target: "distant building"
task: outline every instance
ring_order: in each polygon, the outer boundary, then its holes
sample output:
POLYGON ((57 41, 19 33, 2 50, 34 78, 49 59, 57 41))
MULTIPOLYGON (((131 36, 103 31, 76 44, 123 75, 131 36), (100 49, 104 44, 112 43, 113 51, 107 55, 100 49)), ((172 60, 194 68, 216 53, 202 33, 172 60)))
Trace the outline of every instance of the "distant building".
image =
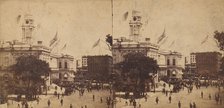
POLYGON ((221 57, 221 53, 217 52, 197 52, 199 53, 195 53, 196 57, 196 70, 197 74, 205 76, 206 75, 211 76, 215 76, 213 75, 217 76, 219 71, 220 71, 221 57))
POLYGON ((74 81, 74 60, 73 56, 67 55, 60 55, 57 61, 58 65, 58 70, 54 71, 52 71, 50 75, 51 75, 51 79, 54 80, 59 80, 63 82, 69 82, 67 81, 71 82, 74 81))
POLYGON ((188 59, 187 57, 185 61, 189 61, 190 62, 185 62, 185 69, 187 73, 195 75, 210 76, 217 76, 218 72, 220 71, 220 67, 221 61, 220 61, 222 56, 221 53, 217 52, 193 52, 195 53, 190 53, 190 58, 188 59))
POLYGON ((159 63, 159 68, 160 66, 158 73, 160 78, 166 77, 169 78, 177 78, 181 79, 183 74, 182 69, 183 71, 183 66, 182 68, 181 63, 182 55, 180 53, 176 52, 171 52, 171 51, 169 52, 159 52, 159 58, 160 62, 159 63), (161 62, 162 61, 164 62, 161 62))
POLYGON ((94 56, 83 56, 82 59, 82 67, 79 67, 77 71, 81 73, 83 73, 81 74, 85 77, 84 79, 92 80, 105 81, 105 82, 109 81, 109 78, 112 72, 112 65, 113 67, 112 57, 108 55, 96 55, 94 56))

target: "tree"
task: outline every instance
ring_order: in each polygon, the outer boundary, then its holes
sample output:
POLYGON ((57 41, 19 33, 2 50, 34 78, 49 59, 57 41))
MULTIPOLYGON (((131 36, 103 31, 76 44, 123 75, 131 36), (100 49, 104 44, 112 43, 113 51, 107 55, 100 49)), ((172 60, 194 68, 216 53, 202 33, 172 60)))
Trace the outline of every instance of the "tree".
POLYGON ((20 94, 23 94, 31 98, 31 97, 35 96, 36 98, 37 92, 38 90, 41 85, 43 85, 43 81, 42 76, 48 76, 50 71, 49 64, 44 61, 37 58, 37 57, 30 55, 32 56, 22 56, 18 58, 17 59, 17 63, 12 66, 12 70, 14 71, 14 75, 15 77, 21 84, 18 85, 20 90, 24 89, 24 91, 20 94))
POLYGON ((130 53, 124 56, 124 61, 118 64, 117 64, 119 69, 121 69, 122 73, 121 72, 121 77, 128 82, 127 90, 132 92, 138 96, 138 95, 145 92, 145 86, 146 80, 151 80, 151 82, 153 82, 150 76, 149 77, 150 72, 152 74, 156 74, 158 68, 157 61, 152 58, 146 56, 141 53, 130 53))
POLYGON ((221 71, 220 74, 223 75, 224 75, 224 57, 222 57, 220 67, 221 71))
POLYGON ((110 46, 114 45, 113 44, 113 37, 109 34, 107 35, 106 36, 106 42, 109 43, 110 46))
POLYGON ((224 49, 224 32, 220 32, 216 31, 214 33, 214 37, 217 41, 219 43, 217 43, 219 48, 221 48, 219 49, 223 51, 224 49))
MULTIPOLYGON (((217 41, 217 44, 220 50, 223 51, 224 51, 224 32, 220 32, 216 31, 214 33, 214 37, 217 41)), ((221 65, 220 66, 221 70, 221 74, 224 75, 224 58, 222 58, 221 61, 221 65)))

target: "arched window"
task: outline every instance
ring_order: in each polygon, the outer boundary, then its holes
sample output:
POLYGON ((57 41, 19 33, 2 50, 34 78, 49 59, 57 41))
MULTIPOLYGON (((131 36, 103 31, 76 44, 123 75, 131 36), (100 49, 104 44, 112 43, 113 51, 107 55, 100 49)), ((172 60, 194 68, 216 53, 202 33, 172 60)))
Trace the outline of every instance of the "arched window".
POLYGON ((176 59, 173 59, 173 64, 175 67, 176 63, 176 59))
POLYGON ((167 65, 170 65, 170 61, 171 60, 167 59, 167 65))
POLYGON ((67 66, 67 62, 65 60, 65 69, 69 68, 67 66))
POLYGON ((59 62, 59 68, 62 68, 62 64, 63 63, 59 62))

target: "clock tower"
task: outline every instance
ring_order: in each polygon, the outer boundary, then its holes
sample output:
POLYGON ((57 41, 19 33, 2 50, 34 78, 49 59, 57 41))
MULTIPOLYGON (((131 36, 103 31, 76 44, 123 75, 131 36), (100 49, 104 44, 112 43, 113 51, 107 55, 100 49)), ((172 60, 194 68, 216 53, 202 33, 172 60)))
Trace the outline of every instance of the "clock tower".
POLYGON ((32 42, 32 37, 34 28, 35 28, 33 23, 34 21, 32 17, 32 15, 28 14, 27 13, 24 17, 24 21, 22 25, 22 42, 25 43, 30 44, 31 46, 32 42))
POLYGON ((141 16, 139 11, 133 10, 132 13, 132 18, 129 23, 130 29, 130 39, 134 41, 139 42, 140 41, 141 33, 140 34, 142 25, 141 18, 141 16))

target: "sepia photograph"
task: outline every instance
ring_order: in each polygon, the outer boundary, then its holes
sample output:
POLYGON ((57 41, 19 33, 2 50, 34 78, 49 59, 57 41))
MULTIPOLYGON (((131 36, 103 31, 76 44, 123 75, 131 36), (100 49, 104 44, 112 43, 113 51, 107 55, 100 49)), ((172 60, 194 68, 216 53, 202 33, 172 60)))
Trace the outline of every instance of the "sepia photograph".
POLYGON ((0 0, 0 108, 224 108, 224 0, 0 0))

